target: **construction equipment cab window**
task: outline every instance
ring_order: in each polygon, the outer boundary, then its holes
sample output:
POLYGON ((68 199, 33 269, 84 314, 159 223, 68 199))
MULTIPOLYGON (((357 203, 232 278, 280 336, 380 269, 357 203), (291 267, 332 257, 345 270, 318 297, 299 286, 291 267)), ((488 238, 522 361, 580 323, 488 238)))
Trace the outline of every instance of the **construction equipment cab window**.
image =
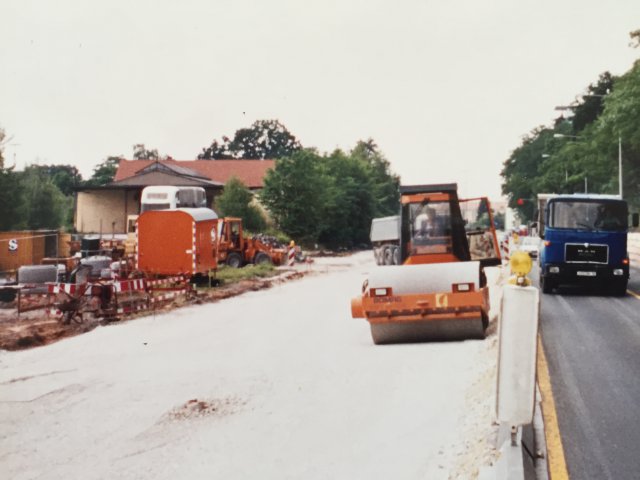
POLYGON ((415 253, 446 253, 451 251, 451 230, 450 226, 451 222, 450 206, 449 202, 425 202, 418 204, 409 204, 409 211, 411 230, 411 237, 412 243, 415 253))

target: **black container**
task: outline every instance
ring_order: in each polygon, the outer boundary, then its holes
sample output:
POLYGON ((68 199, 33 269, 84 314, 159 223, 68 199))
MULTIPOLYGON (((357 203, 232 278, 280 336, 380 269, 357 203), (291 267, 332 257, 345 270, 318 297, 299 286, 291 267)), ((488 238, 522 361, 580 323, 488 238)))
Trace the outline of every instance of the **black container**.
POLYGON ((91 256, 98 255, 100 251, 100 239, 98 238, 86 237, 81 239, 81 254, 83 258, 91 256))

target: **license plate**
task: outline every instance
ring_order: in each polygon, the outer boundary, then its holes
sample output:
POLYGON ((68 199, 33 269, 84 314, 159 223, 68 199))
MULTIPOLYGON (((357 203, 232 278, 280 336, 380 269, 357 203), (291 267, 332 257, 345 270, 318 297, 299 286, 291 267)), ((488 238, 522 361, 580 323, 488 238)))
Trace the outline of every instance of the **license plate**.
POLYGON ((577 275, 579 276, 590 277, 594 277, 596 276, 596 272, 594 271, 577 271, 577 275))

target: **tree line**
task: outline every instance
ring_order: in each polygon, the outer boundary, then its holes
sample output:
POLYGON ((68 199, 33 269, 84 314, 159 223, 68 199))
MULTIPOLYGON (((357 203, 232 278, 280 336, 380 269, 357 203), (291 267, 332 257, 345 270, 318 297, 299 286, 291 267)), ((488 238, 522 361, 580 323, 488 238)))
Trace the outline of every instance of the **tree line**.
MULTIPOLYGON (((523 137, 521 145, 516 148, 504 163, 501 173, 503 178, 502 193, 509 196, 509 206, 516 209, 524 221, 532 220, 534 213, 537 193, 592 193, 615 194, 619 193, 618 168, 619 146, 622 154, 622 186, 623 196, 635 210, 640 209, 640 60, 637 60, 629 71, 620 76, 614 76, 606 71, 569 105, 563 107, 568 114, 560 116, 549 126, 538 126, 523 137)), ((630 33, 636 47, 640 38, 640 30, 630 33)))
MULTIPOLYGON (((320 244, 333 248, 348 248, 367 243, 372 218, 396 214, 399 208, 399 177, 391 171, 390 164, 373 140, 360 141, 349 151, 338 150, 323 154, 312 148, 305 148, 278 120, 259 120, 247 128, 238 129, 233 137, 222 137, 221 141, 215 140, 198 155, 199 159, 218 161, 233 159, 276 159, 275 168, 269 171, 264 180, 264 187, 256 199, 251 191, 236 178, 230 180, 214 206, 220 215, 242 217, 248 231, 259 232, 267 229, 308 244, 320 244)), ((21 172, 5 167, 2 154, 4 131, 0 131, 0 230, 73 227, 73 195, 77 188, 106 185, 113 181, 121 157, 111 156, 95 167, 91 178, 84 180, 75 166, 66 165, 30 165, 21 172)), ((134 159, 171 159, 160 155, 156 149, 147 149, 142 143, 134 146, 134 159)))

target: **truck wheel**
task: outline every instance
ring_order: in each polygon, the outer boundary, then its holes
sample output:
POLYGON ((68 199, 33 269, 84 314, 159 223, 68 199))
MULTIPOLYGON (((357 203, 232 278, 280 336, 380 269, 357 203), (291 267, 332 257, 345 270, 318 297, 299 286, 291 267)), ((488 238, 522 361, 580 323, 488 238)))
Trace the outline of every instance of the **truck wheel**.
POLYGON ((264 252, 258 252, 255 257, 254 260, 254 264, 257 265, 269 265, 273 264, 272 260, 270 256, 264 252))
POLYGON ((391 246, 386 246, 383 251, 384 259, 384 265, 393 265, 393 247, 391 246))
POLYGON ((242 266, 242 259, 239 253, 231 252, 227 257, 226 261, 226 265, 232 268, 238 268, 242 266))
POLYGON ((611 286, 611 291, 610 289, 612 295, 620 297, 624 297, 626 294, 628 285, 628 281, 626 278, 625 280, 619 281, 615 281, 611 286))
POLYGON ((540 278, 540 288, 544 294, 548 294, 552 293, 553 288, 553 284, 549 279, 545 279, 545 277, 541 275, 540 278))
POLYGON ((384 265, 384 255, 385 247, 379 247, 374 250, 375 259, 377 265, 380 266, 384 265))
POLYGON ((393 260, 392 264, 395 265, 400 265, 400 250, 398 246, 393 246, 392 249, 392 256, 393 260))

